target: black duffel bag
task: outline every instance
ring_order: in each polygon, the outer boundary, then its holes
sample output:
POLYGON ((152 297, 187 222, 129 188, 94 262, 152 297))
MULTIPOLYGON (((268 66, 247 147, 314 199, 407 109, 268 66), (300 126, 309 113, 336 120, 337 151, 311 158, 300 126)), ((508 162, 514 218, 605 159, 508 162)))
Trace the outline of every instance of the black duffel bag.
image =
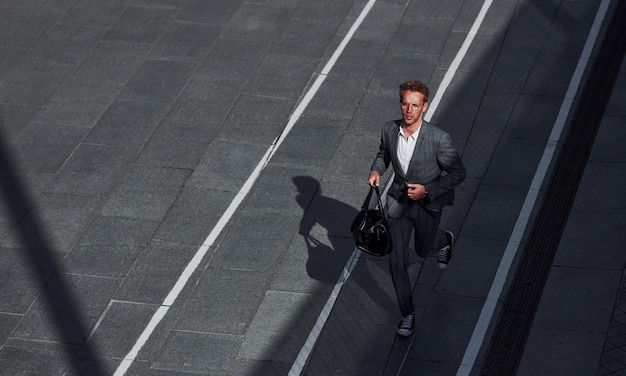
POLYGON ((380 195, 379 188, 371 184, 369 192, 361 208, 361 210, 355 218, 351 226, 351 232, 355 241, 357 248, 362 251, 375 256, 383 256, 389 254, 392 250, 392 242, 388 224, 384 211, 380 195), (377 204, 375 208, 370 209, 370 201, 374 192, 377 194, 377 204))

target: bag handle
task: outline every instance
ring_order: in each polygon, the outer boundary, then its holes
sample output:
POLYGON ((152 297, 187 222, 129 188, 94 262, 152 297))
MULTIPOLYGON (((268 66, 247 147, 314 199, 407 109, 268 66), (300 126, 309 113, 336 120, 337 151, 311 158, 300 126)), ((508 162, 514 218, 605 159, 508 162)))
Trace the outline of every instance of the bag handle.
POLYGON ((370 184, 370 189, 362 206, 362 210, 368 210, 370 205, 370 201, 372 197, 373 192, 376 192, 378 203, 378 207, 380 211, 384 214, 384 210, 381 199, 379 188, 377 185, 372 184, 371 186, 370 184))

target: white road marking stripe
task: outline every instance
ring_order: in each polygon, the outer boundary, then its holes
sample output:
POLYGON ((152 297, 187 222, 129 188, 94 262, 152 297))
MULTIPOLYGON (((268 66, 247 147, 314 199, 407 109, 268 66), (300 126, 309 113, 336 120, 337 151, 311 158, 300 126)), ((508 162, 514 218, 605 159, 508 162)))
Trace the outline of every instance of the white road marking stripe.
POLYGON ((584 48, 570 83, 548 141, 532 182, 495 276, 486 300, 474 330, 467 347, 461 364, 457 371, 457 376, 470 375, 490 324, 504 285, 528 223, 532 210, 535 205, 540 188, 546 176, 563 129, 585 70, 589 60, 609 4, 611 0, 603 0, 599 7, 584 48))

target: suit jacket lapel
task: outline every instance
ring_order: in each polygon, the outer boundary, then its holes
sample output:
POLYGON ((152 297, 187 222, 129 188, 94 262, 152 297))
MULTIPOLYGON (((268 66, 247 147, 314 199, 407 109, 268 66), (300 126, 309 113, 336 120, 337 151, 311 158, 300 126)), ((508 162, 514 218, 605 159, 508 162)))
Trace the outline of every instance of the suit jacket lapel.
POLYGON ((400 129, 401 120, 398 120, 394 129, 394 133, 390 135, 391 155, 392 161, 393 166, 398 168, 394 168, 396 174, 404 180, 406 178, 406 174, 399 168, 400 164, 397 154, 398 140, 398 133, 400 129))
MULTIPOLYGON (((422 124, 420 127, 418 138, 410 161, 408 170, 410 170, 412 165, 418 162, 420 157, 420 154, 428 137, 429 130, 427 122, 423 120, 422 124)), ((410 171, 407 171, 407 175, 408 173, 410 171)))

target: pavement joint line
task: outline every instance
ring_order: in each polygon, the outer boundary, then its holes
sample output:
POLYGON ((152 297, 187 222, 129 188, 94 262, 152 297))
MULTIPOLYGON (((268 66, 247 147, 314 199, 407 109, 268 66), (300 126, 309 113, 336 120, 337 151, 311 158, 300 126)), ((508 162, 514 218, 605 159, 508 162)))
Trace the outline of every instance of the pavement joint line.
MULTIPOLYGON (((123 359, 115 372, 113 376, 124 376, 135 360, 138 354, 169 310, 194 272, 198 267, 219 235, 223 230, 250 191, 254 184, 277 150, 314 97, 339 57, 377 0, 369 0, 321 72, 294 111, 285 127, 281 133, 270 146, 231 203, 183 271, 176 283, 157 310, 131 349, 123 359)), ((326 317, 320 327, 314 329, 318 337, 343 284, 342 282, 335 287, 337 293, 329 298, 328 312, 322 312, 321 317, 326 317)), ((348 267, 344 281, 348 279, 351 271, 359 257, 355 257, 355 262, 348 267)), ((303 354, 308 360, 312 346, 303 354)), ((315 338, 314 343, 318 340, 315 338)))
POLYGON ((611 0, 603 0, 599 7, 576 68, 571 79, 556 120, 531 184, 509 240, 477 322, 456 375, 461 376, 469 376, 471 372, 491 322, 505 283, 529 220, 532 210, 535 206, 540 188, 546 176, 560 138, 582 79, 585 69, 588 64, 611 0))

